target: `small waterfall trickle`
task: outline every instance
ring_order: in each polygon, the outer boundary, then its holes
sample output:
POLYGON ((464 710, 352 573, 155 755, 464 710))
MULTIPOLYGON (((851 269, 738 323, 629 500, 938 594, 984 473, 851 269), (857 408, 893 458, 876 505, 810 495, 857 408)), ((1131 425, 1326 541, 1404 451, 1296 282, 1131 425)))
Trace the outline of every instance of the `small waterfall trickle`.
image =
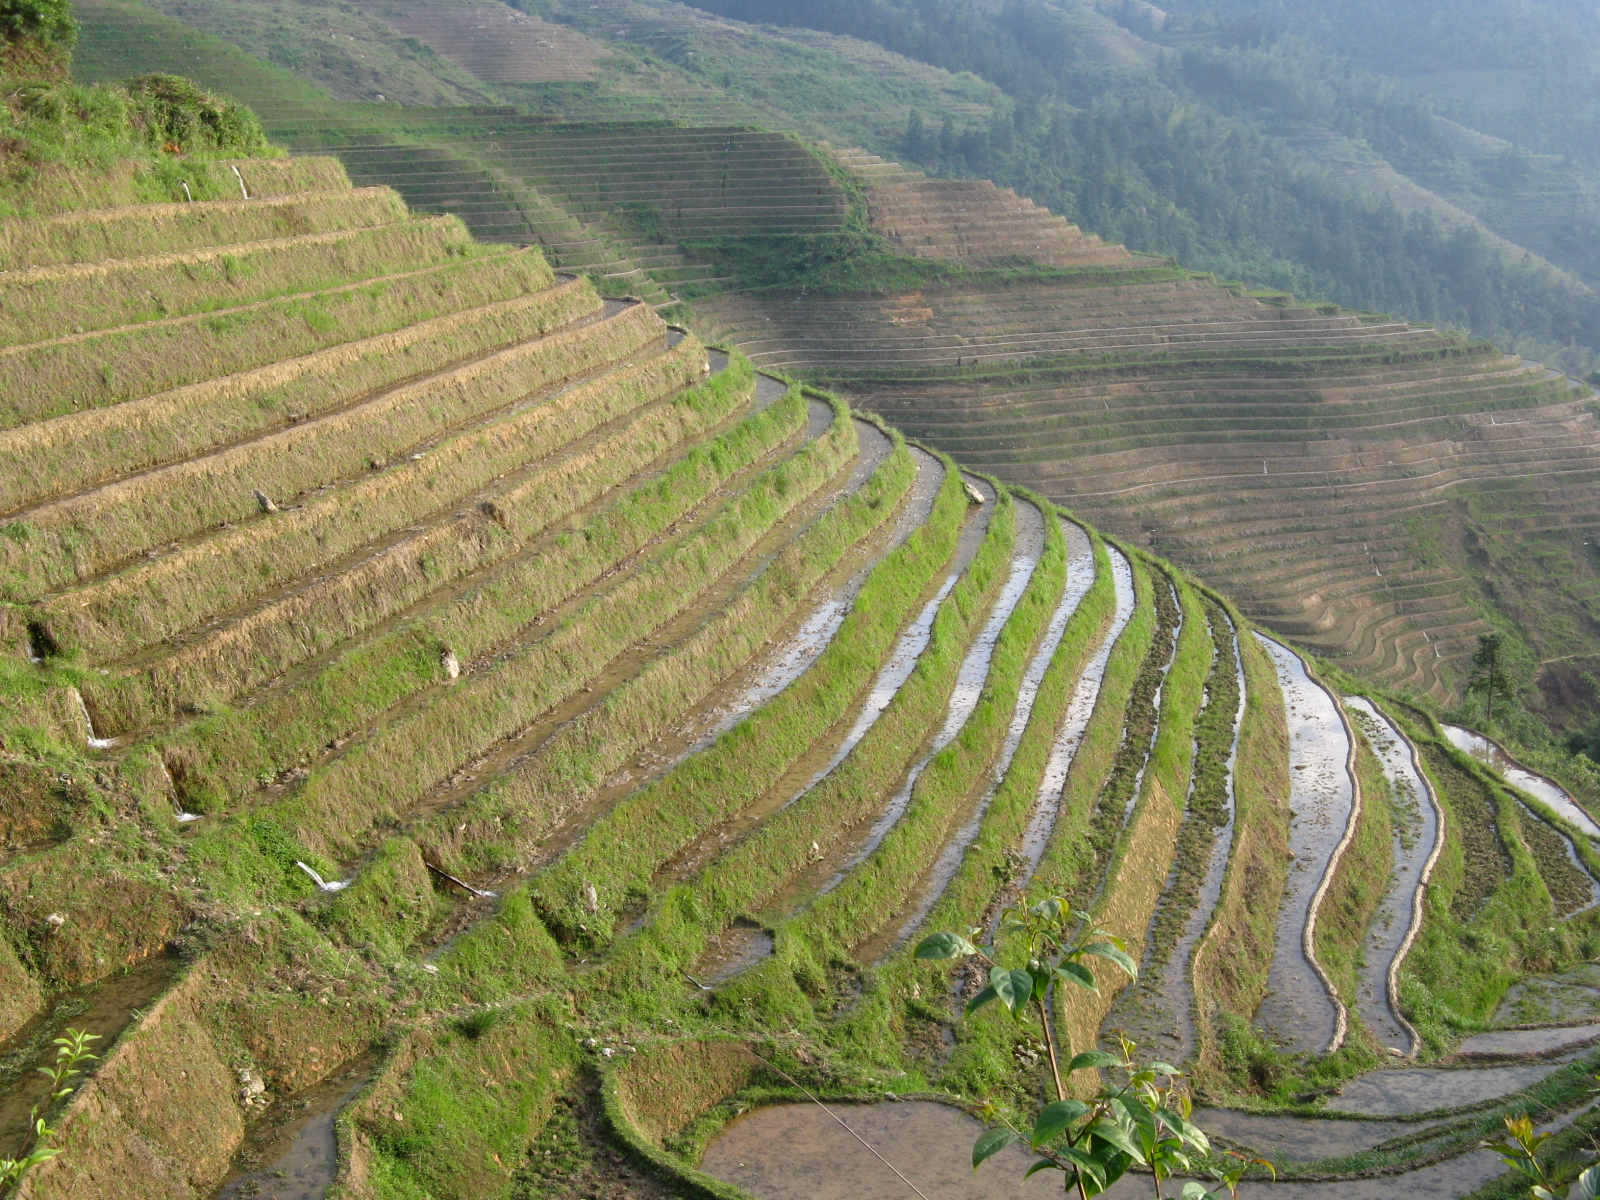
POLYGON ((107 749, 115 747, 117 743, 116 738, 101 738, 97 736, 91 715, 82 695, 75 687, 69 690, 81 714, 86 731, 87 745, 92 749, 107 749))
POLYGON ((158 758, 158 764, 166 783, 168 794, 173 803, 178 823, 188 823, 201 819, 203 814, 184 811, 175 781, 164 760, 158 758))

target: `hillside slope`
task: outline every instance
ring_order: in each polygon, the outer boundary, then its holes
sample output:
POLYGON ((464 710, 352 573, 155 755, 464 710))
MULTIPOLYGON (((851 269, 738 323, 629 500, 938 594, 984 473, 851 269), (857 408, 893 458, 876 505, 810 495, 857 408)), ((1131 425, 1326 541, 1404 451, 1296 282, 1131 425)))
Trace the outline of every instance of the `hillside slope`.
MULTIPOLYGON (((414 213, 387 187, 356 187, 334 158, 210 162, 239 191, 195 196, 159 162, 129 165, 127 195, 64 188, 58 209, 0 223, 0 579, 0 1157, 28 1147, 30 1106, 44 1100, 59 1151, 13 1189, 18 1200, 175 1200, 264 1190, 294 1161, 342 1197, 456 1200, 580 1194, 744 1195, 697 1173, 706 1138, 777 1077, 752 1068, 751 1047, 817 1088, 855 1100, 939 1089, 1022 1109, 1043 1081, 1012 1024, 955 1020, 972 980, 911 956, 922 932, 972 925, 1019 888, 1071 897, 1127 942, 1171 1005, 1145 1020, 1215 1095, 1286 1103, 1319 1070, 1339 1079, 1397 1055, 1438 1055, 1486 1021, 1526 962, 1559 965, 1594 950, 1589 841, 1572 816, 1521 798, 1448 744, 1426 714, 1375 696, 1429 765, 1451 817, 1396 848, 1361 799, 1359 746, 1336 686, 1180 568, 1100 534, 1050 501, 918 446, 828 394, 785 382, 664 322, 649 304, 552 270, 536 248, 474 241, 454 217, 414 213), (49 1105, 34 1069, 70 1028, 93 1033, 101 1060, 64 1105, 49 1105), (1354 974, 1381 900, 1425 936, 1371 954, 1397 988, 1375 998, 1354 974)), ((1046 239, 1050 286, 1087 275, 1111 292, 1202 293, 1241 353, 1342 336, 1356 360, 1435 335, 1252 303, 1106 245, 1004 192, 903 181, 872 218, 916 251, 915 205, 995 212, 996 222, 916 263, 1005 260, 1046 239)), ((845 182, 790 139, 750 139, 818 184, 795 208, 836 237, 845 182)), ((1111 966, 1057 1014, 1079 1048, 1123 1023, 1111 966)), ((1434 1134, 1426 1155, 1473 1149, 1481 1131, 1463 1123, 1434 1134)), ((545 130, 575 163, 584 141, 559 124, 545 130)), ((717 220, 774 212, 716 198, 717 220)), ((698 221, 691 188, 660 219, 698 221)))
POLYGON ((787 290, 701 302, 699 321, 763 365, 833 382, 919 436, 1081 511, 1115 532, 1180 562, 1235 598, 1248 613, 1364 675, 1444 695, 1488 621, 1511 620, 1541 659, 1593 652, 1596 564, 1590 552, 1599 433, 1586 388, 1544 368, 1451 334, 1269 296, 1265 301, 1104 245, 998 191, 962 182, 922 180, 868 155, 841 156, 867 187, 873 227, 894 244, 962 271, 909 287, 817 278, 803 295, 787 290), (1054 266, 1055 272, 994 268, 1019 258, 1054 266))

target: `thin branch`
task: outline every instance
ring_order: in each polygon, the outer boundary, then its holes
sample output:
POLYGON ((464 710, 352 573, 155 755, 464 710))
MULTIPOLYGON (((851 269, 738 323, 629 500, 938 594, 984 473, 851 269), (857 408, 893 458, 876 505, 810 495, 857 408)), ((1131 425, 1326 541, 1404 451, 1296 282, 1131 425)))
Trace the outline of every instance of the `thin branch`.
POLYGON ((898 1177, 917 1196, 923 1200, 930 1199, 896 1168, 875 1148, 858 1134, 814 1095, 801 1085, 786 1072, 748 1048, 744 1046, 745 1052, 781 1076, 805 1095, 866 1148, 898 1177))

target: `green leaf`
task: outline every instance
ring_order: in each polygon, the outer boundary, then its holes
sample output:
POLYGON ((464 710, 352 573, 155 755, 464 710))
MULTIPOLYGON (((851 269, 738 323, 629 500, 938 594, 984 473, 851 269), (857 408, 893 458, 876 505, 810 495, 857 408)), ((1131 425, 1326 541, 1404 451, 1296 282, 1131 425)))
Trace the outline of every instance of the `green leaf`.
POLYGON ((1137 978, 1138 968, 1134 959, 1123 950, 1108 942, 1093 942, 1083 947, 1083 953, 1108 959, 1118 966, 1132 978, 1137 978))
POLYGON ((1014 1016, 1021 1013, 1033 995, 1033 978, 1027 970, 996 967, 990 973, 991 987, 1002 1002, 1006 1004, 1014 1016))
POLYGON ((974 1143, 972 1154, 973 1169, 976 1171, 984 1161, 1011 1145, 1022 1141, 1021 1137, 1008 1128, 996 1127, 984 1131, 974 1143))
POLYGON ((1072 961, 1064 961, 1055 970, 1056 976, 1064 980, 1085 988, 1092 992, 1098 992, 1098 987, 1093 973, 1086 967, 1072 961))
POLYGON ((1124 1062, 1115 1055, 1102 1051, 1095 1050, 1080 1053, 1072 1058, 1067 1066, 1068 1072, 1093 1068, 1114 1068, 1123 1066, 1124 1062))
POLYGON ((934 934, 923 940, 916 949, 914 955, 915 959, 947 959, 977 955, 980 951, 968 938, 956 933, 943 932, 934 934))
POLYGON ((1044 1170, 1065 1170, 1059 1163, 1049 1159, 1041 1159, 1032 1164, 1024 1176, 1024 1180, 1044 1170))
POLYGON ((1074 1168, 1087 1176, 1090 1181, 1099 1186, 1106 1184, 1106 1165, 1104 1161, 1076 1147, 1066 1147, 1055 1151, 1059 1156, 1072 1164, 1074 1168))
POLYGON ((1057 897, 1052 897, 1038 902, 1031 907, 1032 914, 1045 920, 1054 921, 1061 917, 1065 901, 1057 897))
POLYGON ((1210 1154, 1210 1142, 1205 1132, 1172 1110, 1164 1108, 1161 1111, 1163 1118, 1168 1124, 1183 1140, 1188 1145, 1205 1154, 1210 1154))
POLYGON ((1035 1149, 1048 1143, 1065 1132, 1070 1125, 1090 1111, 1090 1105, 1078 1100, 1064 1100, 1050 1103, 1039 1113, 1032 1135, 1032 1144, 1035 1149))
POLYGON ((1574 1183, 1569 1191, 1568 1200, 1600 1200, 1600 1165, 1588 1167, 1574 1183))
POLYGON ((1184 1144, 1208 1155, 1210 1148, 1209 1139, 1201 1129, 1184 1119, 1178 1114, 1169 1109, 1162 1107, 1157 1110, 1157 1114, 1164 1125, 1184 1144))
POLYGON ((970 1016, 975 1012, 998 998, 996 990, 993 986, 987 986, 970 1000, 966 1007, 966 1015, 970 1016))
POLYGON ((1181 1196, 1181 1200, 1223 1200, 1215 1193, 1210 1192, 1204 1185, 1196 1181, 1188 1181, 1184 1186, 1181 1196))
POLYGON ((1114 1121, 1103 1118, 1092 1127, 1093 1135, 1141 1164, 1145 1161, 1141 1150, 1130 1131, 1114 1121))

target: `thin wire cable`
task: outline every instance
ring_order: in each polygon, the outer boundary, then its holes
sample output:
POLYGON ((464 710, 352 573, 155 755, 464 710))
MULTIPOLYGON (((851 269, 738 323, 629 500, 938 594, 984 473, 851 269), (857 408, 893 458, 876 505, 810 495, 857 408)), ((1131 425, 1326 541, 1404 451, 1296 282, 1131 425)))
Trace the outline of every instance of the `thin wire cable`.
POLYGON ((816 1097, 775 1064, 763 1058, 745 1046, 745 1052, 774 1071, 803 1093, 887 1167, 922 1200, 930 1199, 874 1148, 826 1106, 816 1097))

